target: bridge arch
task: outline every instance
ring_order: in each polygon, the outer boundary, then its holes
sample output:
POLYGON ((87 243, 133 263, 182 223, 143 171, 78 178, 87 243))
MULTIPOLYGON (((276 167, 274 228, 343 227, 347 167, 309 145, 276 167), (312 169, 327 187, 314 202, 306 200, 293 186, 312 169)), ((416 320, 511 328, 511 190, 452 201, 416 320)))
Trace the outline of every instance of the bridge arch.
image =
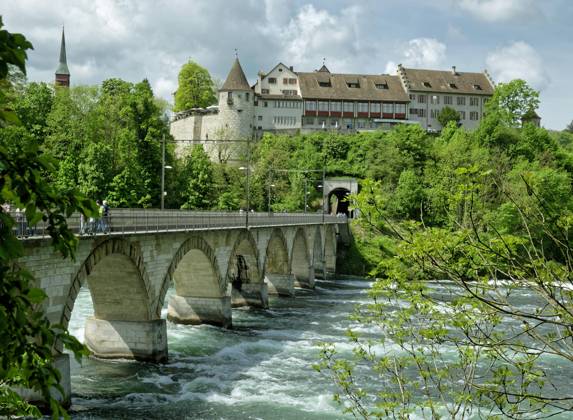
POLYGON ((266 285, 259 269, 259 254, 256 241, 250 230, 241 230, 236 237, 232 250, 230 254, 227 267, 226 280, 231 286, 232 294, 232 306, 251 306, 268 307, 268 298, 266 285))
POLYGON ((312 257, 311 262, 312 260, 312 265, 315 271, 322 271, 323 259, 323 247, 324 245, 322 232, 320 226, 316 226, 314 235, 313 240, 312 257))
POLYGON ((284 296, 294 296, 293 278, 290 274, 289 263, 289 253, 286 239, 281 229, 276 228, 272 230, 270 238, 267 243, 263 265, 264 278, 267 284, 268 289, 270 294, 276 294, 284 296))
POLYGON ((324 262, 326 274, 334 274, 336 270, 337 239, 337 235, 335 227, 332 225, 328 225, 325 230, 324 249, 324 262))
POLYGON ((221 276, 214 249, 200 235, 192 235, 183 242, 173 257, 164 279, 159 302, 159 311, 161 310, 169 285, 174 284, 175 294, 171 297, 168 307, 168 319, 176 323, 189 324, 198 324, 205 323, 229 327, 232 319, 230 302, 225 281, 221 276))
POLYGON ((157 318, 152 307, 153 302, 151 285, 145 269, 144 260, 139 244, 132 243, 122 238, 104 238, 95 240, 93 249, 81 265, 75 276, 70 287, 61 323, 67 327, 76 298, 83 283, 87 282, 92 299, 95 316, 87 318, 85 326, 85 344, 95 356, 103 358, 129 358, 154 361, 167 361, 167 338, 165 321, 157 318))
POLYGON ((67 328, 76 299, 81 287, 87 281, 94 307, 95 318, 113 320, 136 321, 153 319, 154 315, 151 309, 151 290, 149 278, 146 272, 143 258, 140 247, 121 238, 110 238, 96 245, 78 269, 71 283, 60 323, 67 328))
POLYGON ((306 236, 303 228, 298 228, 295 234, 292 246, 290 263, 291 273, 293 274, 295 285, 301 287, 313 287, 314 281, 314 277, 312 271, 312 266, 306 236))

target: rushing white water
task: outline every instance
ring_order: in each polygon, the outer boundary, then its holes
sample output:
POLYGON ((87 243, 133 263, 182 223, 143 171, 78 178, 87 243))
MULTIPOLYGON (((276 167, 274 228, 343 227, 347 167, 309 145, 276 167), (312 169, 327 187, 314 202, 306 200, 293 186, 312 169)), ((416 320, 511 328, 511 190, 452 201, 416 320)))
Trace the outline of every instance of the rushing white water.
MULTIPOLYGON (((318 281, 316 291, 297 291, 296 298, 272 298, 269 310, 233 310, 233 329, 227 330, 209 326, 194 326, 178 325, 168 322, 169 364, 159 365, 129 361, 106 361, 86 358, 81 365, 72 362, 72 417, 77 419, 148 418, 295 419, 317 419, 344 418, 339 407, 331 398, 335 390, 333 384, 311 368, 319 360, 317 343, 325 341, 338 343, 338 352, 352 351, 343 333, 354 323, 347 318, 356 305, 368 303, 367 291, 372 283, 365 281, 334 281, 318 281)), ((69 330, 82 341, 85 318, 94 314, 89 290, 82 289, 76 301, 69 330)))

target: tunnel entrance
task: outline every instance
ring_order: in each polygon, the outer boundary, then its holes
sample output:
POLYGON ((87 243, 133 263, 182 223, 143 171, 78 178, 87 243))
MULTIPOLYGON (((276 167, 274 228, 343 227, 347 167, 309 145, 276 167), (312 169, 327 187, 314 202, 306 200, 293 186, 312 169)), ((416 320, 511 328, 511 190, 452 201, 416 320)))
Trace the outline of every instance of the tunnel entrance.
POLYGON ((350 192, 347 188, 336 188, 329 193, 328 200, 328 212, 334 215, 343 214, 348 217, 351 217, 351 212, 349 208, 349 202, 346 200, 350 192))

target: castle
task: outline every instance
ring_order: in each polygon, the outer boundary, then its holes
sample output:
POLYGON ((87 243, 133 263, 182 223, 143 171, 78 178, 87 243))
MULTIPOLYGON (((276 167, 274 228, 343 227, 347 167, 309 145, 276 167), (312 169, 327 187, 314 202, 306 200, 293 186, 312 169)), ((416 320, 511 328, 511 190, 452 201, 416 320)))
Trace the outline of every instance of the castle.
POLYGON ((442 128, 437 118, 441 109, 448 106, 459 112, 461 125, 469 129, 475 129, 483 117, 485 102, 492 96, 495 84, 486 70, 480 73, 458 71, 455 67, 446 71, 415 69, 398 66, 397 75, 381 74, 377 75, 332 73, 323 63, 321 68, 312 72, 295 72, 293 68, 280 63, 267 73, 259 72, 256 83, 251 87, 237 57, 219 93, 218 105, 205 108, 188 110, 175 114, 171 123, 171 133, 178 142, 178 154, 182 153, 191 144, 203 144, 213 159, 226 160, 233 151, 221 145, 231 145, 234 141, 260 138, 264 132, 292 134, 324 130, 333 130, 339 132, 350 132, 393 128, 397 124, 418 124, 428 131, 437 131, 442 128))

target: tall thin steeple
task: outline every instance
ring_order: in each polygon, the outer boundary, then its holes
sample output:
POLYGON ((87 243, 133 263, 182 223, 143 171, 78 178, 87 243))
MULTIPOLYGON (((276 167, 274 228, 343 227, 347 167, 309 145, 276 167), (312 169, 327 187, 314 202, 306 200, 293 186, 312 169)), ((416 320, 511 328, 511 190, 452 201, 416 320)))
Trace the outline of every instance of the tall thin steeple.
POLYGON ((60 52, 59 64, 56 70, 55 75, 55 84, 58 86, 62 86, 69 87, 70 83, 70 74, 67 63, 64 27, 62 27, 62 34, 60 52))

